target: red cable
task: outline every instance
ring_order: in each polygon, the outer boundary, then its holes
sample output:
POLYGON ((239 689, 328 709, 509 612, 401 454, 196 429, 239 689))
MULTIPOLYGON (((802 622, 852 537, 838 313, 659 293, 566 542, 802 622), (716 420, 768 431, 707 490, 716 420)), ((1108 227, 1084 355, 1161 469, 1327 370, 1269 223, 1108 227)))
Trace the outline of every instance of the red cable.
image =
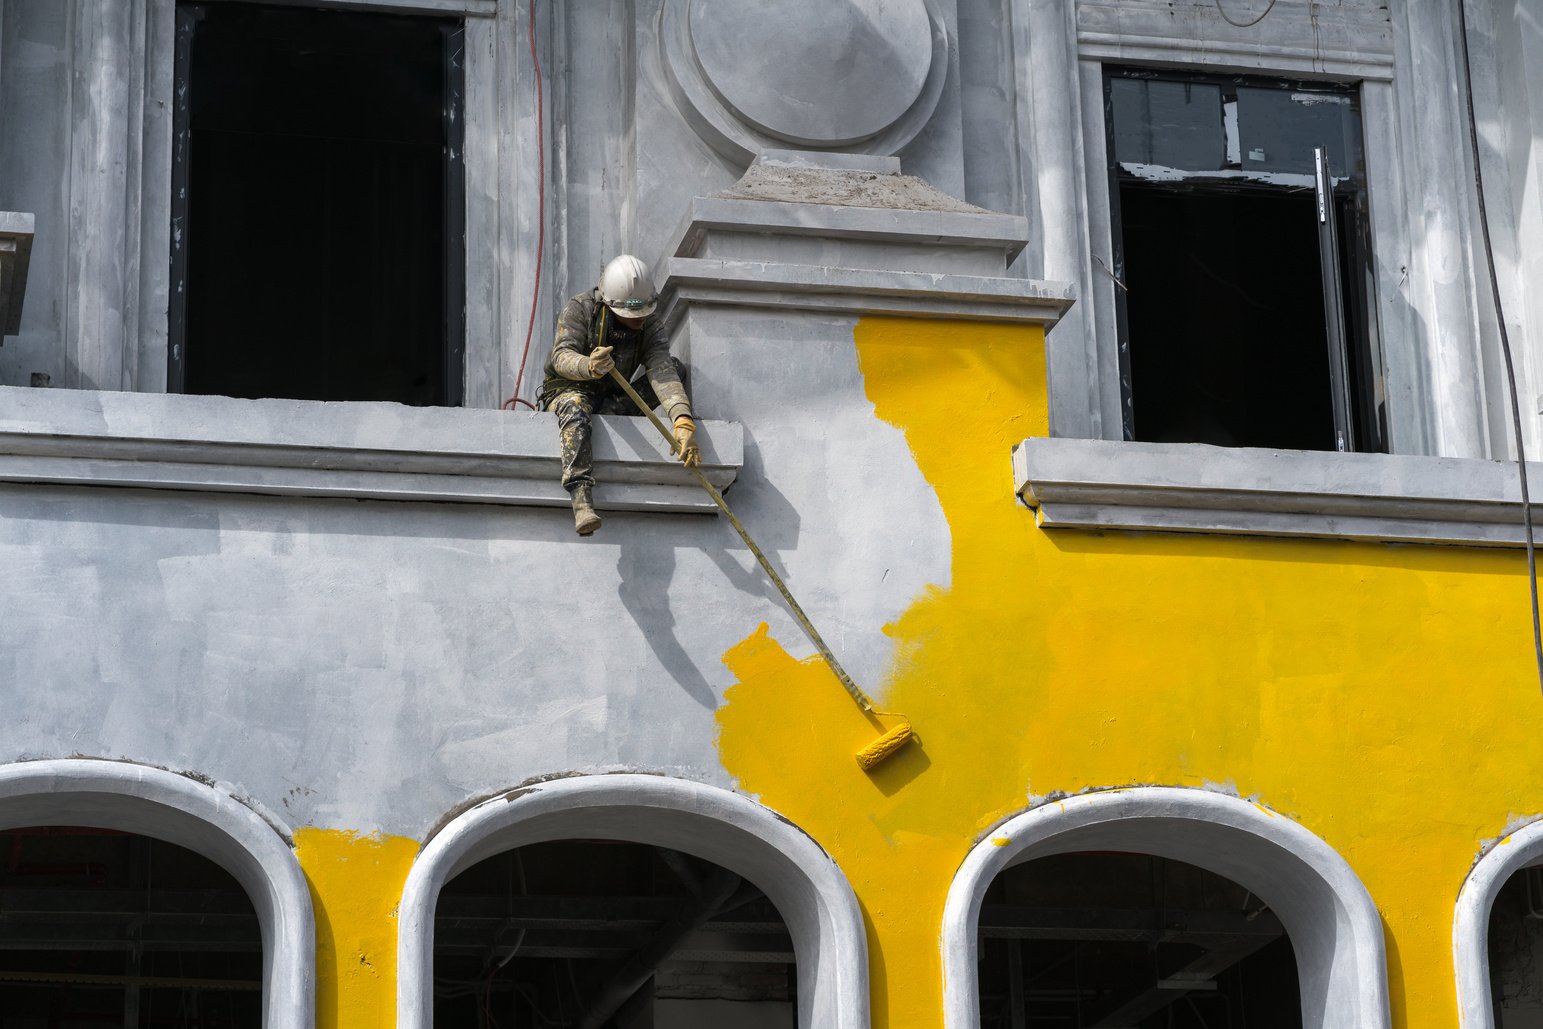
POLYGON ((502 403, 501 409, 511 409, 520 404, 535 410, 534 405, 519 397, 529 353, 539 295, 544 244, 544 105, 540 67, 536 44, 536 0, 529 0, 529 44, 535 76, 537 107, 538 178, 538 235, 536 253, 536 264, 530 314, 519 370, 517 374, 514 393, 502 403))

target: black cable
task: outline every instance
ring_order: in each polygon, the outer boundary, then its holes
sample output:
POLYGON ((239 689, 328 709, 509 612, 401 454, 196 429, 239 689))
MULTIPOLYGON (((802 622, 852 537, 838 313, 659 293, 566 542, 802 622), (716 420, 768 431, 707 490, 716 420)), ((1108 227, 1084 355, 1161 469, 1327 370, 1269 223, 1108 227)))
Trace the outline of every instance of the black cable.
POLYGON ((1502 303, 1490 232, 1481 165, 1475 108, 1465 0, 1458 0, 1457 4, 1464 75, 1465 97, 1480 225, 1488 274, 1499 331, 1509 392, 1519 477, 1531 603, 1533 637, 1540 690, 1543 690, 1543 631, 1540 627, 1535 535, 1527 475, 1520 406, 1513 359, 1502 303))

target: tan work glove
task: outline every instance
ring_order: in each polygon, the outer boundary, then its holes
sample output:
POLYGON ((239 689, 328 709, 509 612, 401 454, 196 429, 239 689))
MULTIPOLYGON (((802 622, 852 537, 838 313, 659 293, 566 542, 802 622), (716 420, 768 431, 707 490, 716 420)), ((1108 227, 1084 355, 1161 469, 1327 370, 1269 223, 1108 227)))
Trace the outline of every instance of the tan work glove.
POLYGON ((674 423, 674 436, 678 446, 678 454, 683 463, 689 467, 697 467, 701 460, 701 454, 696 442, 695 422, 688 416, 678 416, 674 423))
POLYGON ((605 378, 614 366, 614 361, 612 356, 613 348, 609 346, 601 346, 593 350, 588 356, 588 368, 591 379, 605 378))

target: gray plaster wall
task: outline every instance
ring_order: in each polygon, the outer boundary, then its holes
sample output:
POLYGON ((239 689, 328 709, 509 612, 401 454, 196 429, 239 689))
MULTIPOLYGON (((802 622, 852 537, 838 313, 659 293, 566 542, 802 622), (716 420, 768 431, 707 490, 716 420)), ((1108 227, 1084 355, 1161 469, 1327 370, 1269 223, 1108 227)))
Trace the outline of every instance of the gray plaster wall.
MULTIPOLYGON (((7 699, 0 750, 8 759, 84 755, 113 757, 188 770, 233 784, 290 822, 422 836, 457 804, 540 775, 633 768, 731 785, 715 751, 715 711, 730 680, 720 656, 766 621, 790 652, 811 653, 774 592, 725 523, 698 515, 608 514, 601 536, 580 544, 565 510, 12 485, 0 486, 0 677, 7 699)), ((851 318, 798 315, 746 319, 695 314, 690 336, 704 416, 730 412, 746 426, 745 467, 729 498, 858 681, 881 694, 891 643, 881 630, 930 582, 948 584, 948 529, 899 432, 873 419, 857 368, 851 318)))

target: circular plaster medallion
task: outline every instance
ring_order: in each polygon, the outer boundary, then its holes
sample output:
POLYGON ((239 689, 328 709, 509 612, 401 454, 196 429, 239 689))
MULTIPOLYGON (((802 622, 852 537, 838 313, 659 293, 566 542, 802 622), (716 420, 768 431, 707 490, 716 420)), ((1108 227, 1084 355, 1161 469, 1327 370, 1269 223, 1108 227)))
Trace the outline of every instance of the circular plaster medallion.
POLYGON ((872 138, 897 123, 914 105, 927 85, 934 54, 933 27, 923 0, 691 0, 688 33, 696 60, 712 92, 738 120, 774 138, 809 147, 840 147, 872 138))

